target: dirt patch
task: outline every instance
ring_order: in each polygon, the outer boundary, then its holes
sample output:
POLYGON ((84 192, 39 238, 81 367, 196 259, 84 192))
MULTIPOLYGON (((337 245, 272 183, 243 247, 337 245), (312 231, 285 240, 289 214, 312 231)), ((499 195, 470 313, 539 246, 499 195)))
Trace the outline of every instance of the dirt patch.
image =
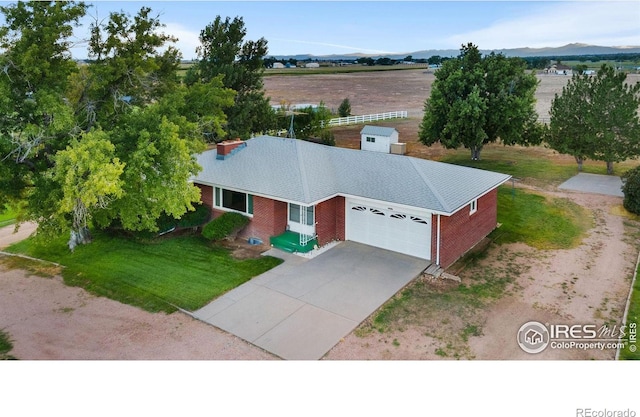
POLYGON ((576 193, 550 193, 555 196, 567 197, 591 211, 596 225, 578 248, 573 249, 549 251, 536 250, 523 244, 514 244, 489 247, 486 257, 462 272, 463 283, 473 282, 473 275, 500 268, 506 262, 514 262, 524 267, 514 274, 515 280, 508 285, 503 296, 473 311, 473 321, 456 311, 439 310, 436 322, 440 326, 453 328, 453 338, 434 337, 430 323, 392 323, 384 333, 363 331, 363 325, 343 340, 327 354, 326 359, 445 359, 458 358, 495 359, 614 359, 615 350, 572 350, 548 349, 535 356, 522 351, 515 341, 519 327, 526 322, 533 320, 543 323, 572 324, 620 325, 637 255, 636 243, 640 224, 613 214, 611 208, 620 204, 620 198, 576 193))
POLYGON ((262 253, 270 249, 270 246, 266 244, 255 245, 249 244, 246 239, 238 239, 230 240, 224 239, 218 242, 219 245, 226 248, 230 250, 233 257, 237 259, 255 259, 260 257, 262 253))
POLYGON ((0 264, 0 327, 9 335, 15 348, 9 353, 19 359, 83 359, 87 360, 106 359, 263 359, 276 359, 272 355, 236 337, 194 319, 180 312, 168 315, 160 313, 154 314, 108 299, 91 295, 82 289, 66 286, 60 277, 46 278, 31 276, 20 270, 10 270, 0 264))

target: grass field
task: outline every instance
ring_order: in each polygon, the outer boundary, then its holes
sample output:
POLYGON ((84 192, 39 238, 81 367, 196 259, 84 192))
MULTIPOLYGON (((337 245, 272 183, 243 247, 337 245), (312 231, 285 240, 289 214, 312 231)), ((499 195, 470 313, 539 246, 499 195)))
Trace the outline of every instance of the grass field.
POLYGON ((568 249, 578 246, 588 230, 593 227, 593 221, 587 210, 567 199, 561 198, 550 198, 520 189, 503 186, 498 191, 498 222, 503 225, 492 234, 497 243, 504 243, 521 242, 538 249, 568 249))
MULTIPOLYGON (((517 179, 528 179, 537 185, 558 185, 577 174, 577 164, 571 157, 554 155, 551 150, 541 147, 519 147, 496 145, 489 145, 483 150, 479 161, 471 161, 468 150, 462 149, 447 152, 440 161, 499 172, 511 175, 517 179)), ((606 163, 598 161, 586 161, 583 166, 583 172, 606 175, 606 163)), ((620 175, 639 164, 637 160, 630 160, 623 163, 619 163, 614 165, 615 175, 620 175)))
POLYGON ((15 223, 16 213, 11 209, 7 207, 5 207, 4 211, 0 212, 0 227, 2 227, 15 223))
POLYGON ((16 358, 8 354, 13 349, 13 345, 10 339, 8 334, 2 330, 0 330, 0 360, 14 359, 16 358))
MULTIPOLYGON (((626 332, 628 336, 632 326, 635 326, 636 341, 634 345, 638 348, 640 344, 640 339, 638 339, 638 326, 640 323, 640 281, 637 277, 636 279, 630 301, 629 309, 627 317, 627 328, 626 332)), ((633 351, 628 348, 632 344, 628 344, 626 348, 620 351, 620 359, 627 360, 640 360, 640 352, 637 350, 633 351)), ((636 272, 636 277, 640 272, 640 266, 636 272)))
POLYGON ((60 263, 66 267, 61 271, 66 284, 81 287, 97 295, 103 296, 153 312, 161 311, 172 312, 178 307, 191 311, 198 309, 214 298, 281 263, 279 259, 268 257, 241 260, 233 258, 228 250, 211 244, 199 236, 181 236, 144 243, 135 240, 98 233, 91 244, 78 247, 73 254, 69 251, 63 238, 43 243, 30 239, 11 246, 6 250, 60 263))

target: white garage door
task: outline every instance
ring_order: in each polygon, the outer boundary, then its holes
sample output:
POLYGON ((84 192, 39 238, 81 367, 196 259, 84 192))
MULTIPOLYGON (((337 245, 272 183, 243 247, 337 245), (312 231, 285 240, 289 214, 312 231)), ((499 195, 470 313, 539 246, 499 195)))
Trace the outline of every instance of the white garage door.
POLYGON ((346 233, 346 239, 398 252, 425 259, 431 259, 431 219, 429 215, 413 215, 370 205, 354 201, 348 201, 346 206, 347 212, 346 218, 347 222, 346 233))

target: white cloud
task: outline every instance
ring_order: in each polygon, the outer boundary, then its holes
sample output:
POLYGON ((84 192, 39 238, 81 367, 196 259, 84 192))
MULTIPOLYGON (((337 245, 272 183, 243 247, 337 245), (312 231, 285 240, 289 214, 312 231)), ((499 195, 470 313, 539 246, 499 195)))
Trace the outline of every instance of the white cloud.
POLYGON ((637 2, 573 2, 562 4, 551 4, 535 14, 496 22, 483 29, 458 34, 450 37, 448 41, 454 44, 473 43, 482 49, 491 49, 529 47, 555 47, 577 42, 605 46, 623 46, 640 45, 640 9, 637 2))
MULTIPOLYGON (((391 52, 374 49, 368 49, 345 45, 329 43, 321 42, 309 41, 297 40, 293 39, 271 38, 270 42, 274 41, 286 44, 287 43, 293 43, 298 44, 320 46, 332 48, 344 49, 348 50, 352 52, 356 52, 378 54, 390 54, 391 52)), ((283 49, 286 48, 281 45, 278 45, 283 49)), ((334 51, 327 53, 336 53, 334 51)))
POLYGON ((162 32, 166 33, 178 38, 178 42, 176 42, 174 46, 178 48, 182 53, 184 59, 196 59, 196 49, 200 44, 199 36, 200 32, 188 29, 184 25, 177 23, 167 23, 166 27, 162 28, 162 32))

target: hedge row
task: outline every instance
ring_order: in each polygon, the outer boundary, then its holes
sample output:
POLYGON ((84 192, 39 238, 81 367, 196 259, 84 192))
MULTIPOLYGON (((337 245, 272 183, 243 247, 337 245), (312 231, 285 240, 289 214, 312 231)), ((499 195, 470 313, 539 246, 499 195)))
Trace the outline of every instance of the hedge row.
POLYGON ((202 235, 209 240, 220 240, 229 236, 237 234, 241 230, 248 224, 249 218, 241 214, 233 212, 226 212, 205 225, 202 231, 202 235))

